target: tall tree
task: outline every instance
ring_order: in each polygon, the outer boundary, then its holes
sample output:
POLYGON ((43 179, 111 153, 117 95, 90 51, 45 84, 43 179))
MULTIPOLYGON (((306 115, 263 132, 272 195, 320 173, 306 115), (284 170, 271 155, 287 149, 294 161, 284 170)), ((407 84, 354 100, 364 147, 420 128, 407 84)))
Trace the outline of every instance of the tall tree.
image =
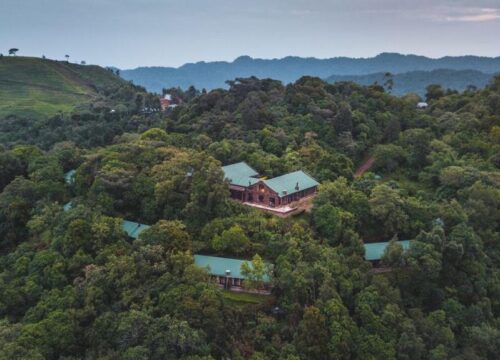
POLYGON ((243 262, 241 266, 241 273, 245 276, 244 287, 250 289, 259 289, 263 287, 264 279, 267 273, 266 265, 261 257, 257 254, 255 254, 252 259, 251 263, 243 262))

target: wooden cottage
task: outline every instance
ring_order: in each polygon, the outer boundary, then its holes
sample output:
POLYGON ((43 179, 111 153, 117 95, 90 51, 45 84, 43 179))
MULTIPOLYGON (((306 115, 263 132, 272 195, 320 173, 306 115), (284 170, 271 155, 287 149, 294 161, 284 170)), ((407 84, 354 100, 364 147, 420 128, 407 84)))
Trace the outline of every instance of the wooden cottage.
MULTIPOLYGON (((388 241, 384 241, 386 242, 366 243, 364 244, 365 254, 365 260, 378 264, 382 258, 390 242, 388 241)), ((410 240, 402 240, 396 242, 401 245, 404 251, 408 250, 410 246, 410 240)))
POLYGON ((316 193, 319 183, 309 175, 300 170, 270 179, 259 178, 259 174, 245 162, 241 162, 232 165, 224 166, 223 169, 226 179, 229 183, 232 198, 248 204, 255 204, 265 208, 273 209, 287 206, 302 199, 312 196, 316 193))
MULTIPOLYGON (((246 278, 241 272, 241 265, 246 262, 252 267, 252 262, 243 260, 229 258, 201 255, 194 255, 194 262, 196 266, 207 269, 209 273, 216 283, 225 289, 236 291, 243 291, 244 289, 243 285, 246 278)), ((269 292, 270 287, 270 279, 268 274, 265 274, 262 280, 264 284, 262 289, 258 289, 263 293, 269 292)))

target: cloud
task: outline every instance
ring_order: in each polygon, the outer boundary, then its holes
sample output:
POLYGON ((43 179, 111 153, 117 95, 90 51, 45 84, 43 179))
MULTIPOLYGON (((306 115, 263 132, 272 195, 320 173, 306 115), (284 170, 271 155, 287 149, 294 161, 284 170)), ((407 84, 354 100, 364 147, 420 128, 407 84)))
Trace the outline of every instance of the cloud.
POLYGON ((500 9, 488 8, 463 8, 459 9, 450 9, 446 12, 442 12, 432 17, 436 20, 446 22, 470 22, 474 23, 485 22, 500 20, 500 9))
POLYGON ((294 9, 290 11, 291 15, 298 16, 304 16, 309 15, 313 13, 313 11, 309 9, 294 9))

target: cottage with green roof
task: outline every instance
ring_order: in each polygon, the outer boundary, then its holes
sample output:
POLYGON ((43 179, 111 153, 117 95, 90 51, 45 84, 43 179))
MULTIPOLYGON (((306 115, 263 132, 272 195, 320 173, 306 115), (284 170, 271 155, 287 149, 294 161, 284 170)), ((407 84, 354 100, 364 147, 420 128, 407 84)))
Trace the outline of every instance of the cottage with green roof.
MULTIPOLYGON (((194 262, 196 266, 207 269, 209 273, 221 287, 234 290, 243 290, 243 284, 246 278, 241 272, 242 264, 246 262, 252 267, 252 262, 243 260, 229 258, 201 255, 194 255, 194 262)), ((269 285, 270 281, 269 274, 265 274, 262 279, 264 284, 264 290, 269 290, 269 285)))
MULTIPOLYGON (((364 244, 365 254, 365 259, 368 261, 379 261, 383 258, 384 253, 390 242, 386 241, 387 242, 366 243, 364 244)), ((402 240, 396 242, 401 245, 404 251, 408 250, 410 246, 410 240, 402 240)))
POLYGON ((225 178, 230 184, 231 197, 250 205, 255 205, 266 209, 275 210, 286 208, 287 209, 293 210, 293 204, 305 198, 311 197, 316 194, 319 183, 311 176, 301 170, 283 175, 270 179, 259 178, 259 173, 244 162, 228 165, 223 167, 225 178))
POLYGON ((66 184, 70 185, 74 183, 75 181, 76 173, 76 169, 75 171, 74 169, 69 171, 64 174, 64 177, 66 184))
POLYGON ((151 227, 148 225, 126 220, 123 220, 122 224, 122 228, 124 232, 126 232, 129 237, 135 239, 139 238, 139 234, 151 227))

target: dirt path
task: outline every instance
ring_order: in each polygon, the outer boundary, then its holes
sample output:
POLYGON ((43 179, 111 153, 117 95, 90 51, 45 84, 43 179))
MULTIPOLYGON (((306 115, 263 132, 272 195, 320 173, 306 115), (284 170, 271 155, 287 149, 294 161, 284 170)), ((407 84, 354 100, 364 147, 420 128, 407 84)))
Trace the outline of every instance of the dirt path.
POLYGON ((373 157, 369 157, 365 162, 361 164, 355 172, 354 175, 354 177, 361 177, 364 173, 370 169, 373 164, 375 160, 375 158, 373 157))

